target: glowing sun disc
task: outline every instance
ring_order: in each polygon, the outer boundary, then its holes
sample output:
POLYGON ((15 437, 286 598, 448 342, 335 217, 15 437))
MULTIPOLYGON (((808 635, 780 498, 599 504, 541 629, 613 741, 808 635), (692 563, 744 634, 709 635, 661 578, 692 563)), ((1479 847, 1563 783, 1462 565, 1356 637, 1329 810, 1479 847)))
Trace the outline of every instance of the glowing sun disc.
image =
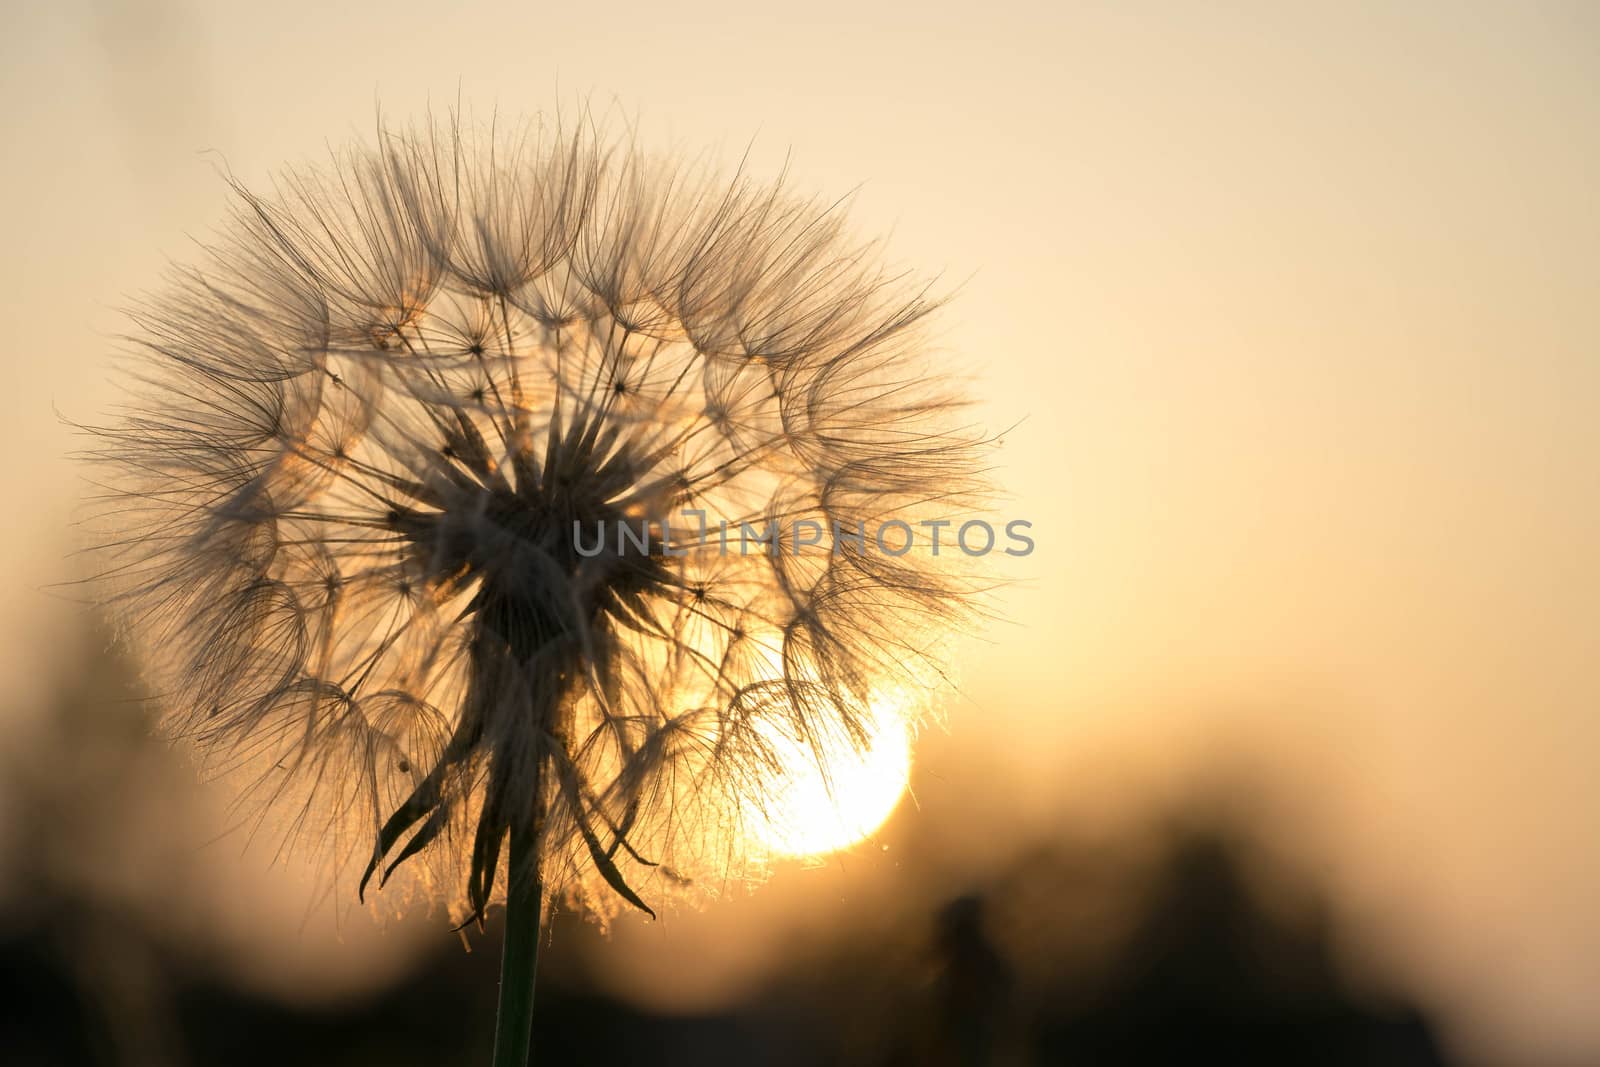
POLYGON ((824 753, 829 773, 825 778, 811 749, 776 729, 766 738, 786 767, 781 781, 774 788, 763 813, 754 819, 750 831, 760 845, 778 855, 808 856, 846 849, 871 835, 889 818, 906 790, 911 767, 910 732, 901 716, 883 707, 868 725, 868 745, 861 751, 841 737, 824 753))

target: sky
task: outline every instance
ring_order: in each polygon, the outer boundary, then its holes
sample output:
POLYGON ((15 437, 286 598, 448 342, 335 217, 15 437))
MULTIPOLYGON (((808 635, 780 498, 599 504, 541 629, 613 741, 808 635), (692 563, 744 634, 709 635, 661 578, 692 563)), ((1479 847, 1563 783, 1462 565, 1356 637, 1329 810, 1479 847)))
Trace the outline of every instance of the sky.
MULTIPOLYGON (((1600 389, 1600 209, 1600 8, 1585 3, 1239 4, 529 4, 68 2, 10 9, 0 55, 7 248, 0 274, 10 332, 0 423, 10 512, 0 530, 0 668, 14 717, 26 718, 76 609, 53 582, 73 577, 71 514, 89 488, 66 454, 82 445, 66 420, 93 421, 113 398, 105 376, 127 304, 222 217, 225 170, 254 185, 390 118, 455 106, 514 114, 580 106, 635 121, 645 141, 705 151, 835 197, 854 190, 855 229, 887 236, 894 260, 940 276, 955 293, 938 329, 940 356, 970 370, 981 417, 1002 436, 999 515, 1033 522, 1038 551, 1009 565, 990 625, 964 655, 944 726, 919 744, 916 817, 948 820, 951 868, 980 867, 995 849, 995 819, 1018 829, 1069 810, 1090 821, 1181 795, 1208 766, 1235 759, 1264 779, 1281 848, 1315 869, 1371 957, 1384 957, 1448 1012, 1459 1044, 1537 1062, 1576 1062, 1600 1048, 1592 994, 1600 985, 1600 802, 1591 771, 1600 737, 1600 434, 1592 411, 1600 389)), ((701 925, 745 921, 711 913, 653 951, 669 959, 701 925)), ((787 891, 773 909, 812 906, 787 891)))

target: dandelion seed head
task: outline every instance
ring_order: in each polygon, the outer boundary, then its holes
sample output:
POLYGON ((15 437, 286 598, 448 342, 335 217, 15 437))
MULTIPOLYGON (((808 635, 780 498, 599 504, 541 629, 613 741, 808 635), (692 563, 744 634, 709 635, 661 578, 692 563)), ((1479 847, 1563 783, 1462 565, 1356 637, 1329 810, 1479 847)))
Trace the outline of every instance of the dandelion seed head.
POLYGON ((333 883, 370 889, 392 875, 471 918, 504 891, 503 838, 514 824, 536 829, 545 886, 598 912, 691 887, 709 892, 762 866, 743 824, 767 819, 784 748, 811 752, 823 777, 834 739, 865 746, 876 694, 922 688, 940 665, 940 637, 973 610, 972 576, 922 554, 894 556, 844 542, 836 551, 734 553, 703 543, 687 517, 849 530, 970 510, 986 494, 983 438, 961 425, 962 391, 929 360, 924 322, 939 302, 922 282, 881 267, 882 249, 850 238, 839 209, 754 180, 677 166, 586 125, 478 129, 454 121, 380 132, 376 145, 341 149, 325 167, 286 172, 269 195, 235 185, 235 211, 222 237, 138 309, 125 406, 97 435, 106 584, 158 682, 164 727, 240 784, 240 810, 331 865, 333 883), (648 546, 606 538, 590 553, 573 533, 663 521, 648 546))

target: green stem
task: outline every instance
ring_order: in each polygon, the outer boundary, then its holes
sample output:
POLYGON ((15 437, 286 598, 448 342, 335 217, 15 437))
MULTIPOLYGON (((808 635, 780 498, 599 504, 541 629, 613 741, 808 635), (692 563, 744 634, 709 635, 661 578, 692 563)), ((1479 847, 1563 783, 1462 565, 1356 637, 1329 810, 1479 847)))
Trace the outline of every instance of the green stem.
POLYGON ((507 886, 507 903, 493 1067, 525 1067, 529 1064, 535 984, 540 936, 542 892, 536 843, 537 833, 533 827, 517 825, 524 820, 516 820, 511 828, 507 886))

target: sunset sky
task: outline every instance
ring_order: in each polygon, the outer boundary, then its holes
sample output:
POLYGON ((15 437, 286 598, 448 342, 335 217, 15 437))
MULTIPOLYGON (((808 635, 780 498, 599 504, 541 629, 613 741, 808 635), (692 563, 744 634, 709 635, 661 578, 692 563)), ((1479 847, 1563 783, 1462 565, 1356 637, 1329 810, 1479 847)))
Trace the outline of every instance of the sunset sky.
MULTIPOLYGON (((13 9, 0 49, 5 135, 7 386, 0 397, 6 448, 0 718, 26 721, 78 609, 52 583, 73 577, 71 514, 89 487, 65 455, 82 444, 62 419, 94 422, 114 395, 105 380, 126 300, 155 285, 164 261, 187 258, 225 210, 224 168, 251 185, 377 124, 455 106, 514 114, 580 106, 637 124, 643 142, 710 153, 833 197, 855 190, 855 229, 886 236, 895 261, 940 275, 955 295, 939 322, 941 357, 970 372, 984 422, 1003 436, 995 517, 1031 520, 1038 551, 1006 563, 993 623, 968 645, 943 729, 922 737, 908 802, 885 830, 937 819, 952 882, 1052 819, 1096 825, 1179 800, 1209 776, 1235 770, 1257 785, 1276 848, 1314 873, 1357 938, 1351 954, 1403 975, 1444 1017, 1455 1046, 1488 1062, 1576 1063, 1600 1054, 1600 794, 1593 773, 1600 742, 1600 256, 1600 7, 1586 3, 1236 4, 530 4, 68 3, 13 9)), ((692 940, 740 931, 700 961, 707 998, 768 930, 812 921, 846 891, 871 899, 874 866, 894 858, 871 844, 847 863, 822 864, 820 894, 795 872, 756 898, 654 928, 619 929, 620 985, 648 999, 692 940)))

